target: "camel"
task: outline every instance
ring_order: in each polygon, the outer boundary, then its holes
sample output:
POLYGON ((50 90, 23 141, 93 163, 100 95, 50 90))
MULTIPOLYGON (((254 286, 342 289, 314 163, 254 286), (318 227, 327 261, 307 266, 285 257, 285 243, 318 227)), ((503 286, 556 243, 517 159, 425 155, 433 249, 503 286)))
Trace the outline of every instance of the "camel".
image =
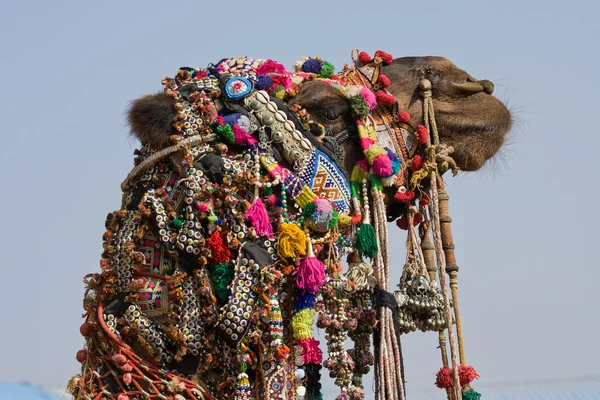
MULTIPOLYGON (((195 399, 230 398, 240 399, 259 398, 283 399, 293 395, 308 400, 318 398, 321 354, 311 332, 313 309, 319 314, 319 323, 333 339, 349 335, 358 342, 352 357, 334 340, 327 346, 331 357, 323 363, 349 399, 364 398, 359 376, 367 372, 372 362, 367 344, 375 325, 374 312, 367 307, 371 291, 357 289, 355 283, 341 274, 341 257, 354 246, 353 261, 376 260, 381 231, 368 238, 372 208, 388 206, 388 220, 398 182, 398 165, 411 162, 393 149, 378 147, 377 157, 386 158, 381 169, 363 146, 378 146, 376 137, 359 137, 369 127, 375 96, 368 90, 332 73, 332 66, 319 58, 305 60, 293 74, 272 60, 224 59, 206 69, 181 68, 175 78, 164 78, 165 91, 133 100, 128 116, 132 134, 142 142, 134 167, 123 184, 123 208, 108 215, 100 273, 86 276, 86 321, 80 329, 88 347, 77 354, 83 373, 71 379, 69 387, 76 399, 103 398, 122 400, 141 398, 195 399), (347 93, 360 93, 364 113, 359 123, 347 93), (347 307, 350 317, 336 316, 346 331, 324 314, 330 308, 347 307), (370 184, 375 194, 383 182, 386 191, 385 204, 367 193, 370 184), (339 288, 355 293, 343 299, 339 288), (342 361, 330 358, 337 353, 343 355, 342 361)), ((382 63, 376 57, 371 60, 389 80, 387 92, 395 97, 397 108, 405 111, 403 124, 409 131, 423 119, 420 93, 426 78, 431 84, 440 140, 460 169, 475 172, 501 148, 511 128, 511 113, 493 94, 494 86, 489 80, 478 81, 443 57, 405 57, 382 63)), ((410 198, 392 219, 408 211, 410 198)), ((363 56, 357 66, 371 65, 363 56)))

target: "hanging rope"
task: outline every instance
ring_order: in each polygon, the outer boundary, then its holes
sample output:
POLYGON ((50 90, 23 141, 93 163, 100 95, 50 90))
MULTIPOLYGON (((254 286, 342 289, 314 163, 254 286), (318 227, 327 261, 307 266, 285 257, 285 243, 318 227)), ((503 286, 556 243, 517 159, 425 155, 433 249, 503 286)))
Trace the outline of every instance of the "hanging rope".
POLYGON ((376 369, 376 383, 378 399, 393 400, 405 400, 402 357, 400 347, 400 329, 398 325, 397 306, 393 296, 388 292, 390 279, 388 235, 385 206, 382 192, 376 188, 372 188, 373 213, 375 224, 375 231, 378 242, 378 251, 374 261, 374 273, 380 289, 376 300, 379 313, 380 324, 374 343, 379 356, 379 362, 376 369))
MULTIPOLYGON (((432 219, 432 224, 434 240, 434 245, 438 268, 438 274, 443 296, 447 319, 449 323, 448 330, 449 337, 454 384, 454 395, 457 400, 462 400, 462 391, 460 385, 456 345, 456 341, 452 324, 453 319, 453 315, 450 303, 450 296, 446 279, 446 263, 440 231, 440 214, 438 193, 437 189, 438 171, 437 166, 431 170, 430 178, 431 194, 430 212, 432 219)), ((421 95, 423 99, 423 118, 425 126, 429 134, 427 145, 435 151, 435 147, 439 144, 439 136, 434 114, 431 87, 431 82, 425 79, 420 82, 421 95)))

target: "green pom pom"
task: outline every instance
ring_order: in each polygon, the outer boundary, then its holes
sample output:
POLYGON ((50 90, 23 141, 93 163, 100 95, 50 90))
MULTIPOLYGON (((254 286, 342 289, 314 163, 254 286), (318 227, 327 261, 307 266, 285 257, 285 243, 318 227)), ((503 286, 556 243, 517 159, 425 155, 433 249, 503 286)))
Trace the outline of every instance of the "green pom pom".
POLYGON ((368 224, 362 224, 356 236, 354 247, 361 255, 373 259, 378 251, 378 247, 376 238, 375 231, 372 225, 368 224))
POLYGON ((273 190, 272 187, 265 187, 263 190, 263 194, 266 196, 273 194, 273 190))
POLYGON ((224 140, 230 143, 234 143, 235 139, 235 137, 233 133, 231 125, 227 124, 219 126, 218 126, 216 130, 224 140))
POLYGON ((339 212, 335 209, 332 210, 331 218, 328 225, 328 229, 332 229, 337 225, 339 218, 339 212))
POLYGON ((229 296, 229 291, 228 287, 231 283, 233 279, 234 275, 234 269, 230 263, 224 263, 220 264, 209 264, 208 267, 209 277, 210 277, 215 295, 220 303, 225 303, 229 296))
POLYGON ((327 61, 323 61, 322 64, 321 73, 320 71, 319 76, 322 78, 329 78, 333 75, 335 67, 329 62, 327 61))
POLYGON ((217 216, 211 215, 212 216, 208 216, 207 219, 209 222, 213 223, 218 220, 217 216))
POLYGON ((173 223, 177 228, 178 226, 178 228, 182 226, 183 222, 183 220, 179 218, 175 218, 173 221, 173 223))
POLYGON ((310 218, 314 216, 316 209, 316 205, 312 203, 308 203, 304 208, 302 214, 305 218, 310 218))
POLYGON ((350 107, 354 114, 360 117, 369 115, 369 105, 364 99, 362 95, 357 95, 349 98, 350 107))
POLYGON ((462 392, 462 398, 465 400, 480 400, 482 395, 472 388, 465 392, 462 392))

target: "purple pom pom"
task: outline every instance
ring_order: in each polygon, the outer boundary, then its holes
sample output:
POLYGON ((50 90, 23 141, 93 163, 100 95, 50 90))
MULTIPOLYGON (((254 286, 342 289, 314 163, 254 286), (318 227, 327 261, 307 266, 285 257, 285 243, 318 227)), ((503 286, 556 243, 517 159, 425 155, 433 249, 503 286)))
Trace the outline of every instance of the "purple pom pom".
POLYGON ((320 60, 312 59, 308 59, 303 63, 301 68, 303 72, 310 73, 318 74, 321 72, 322 66, 322 61, 320 60))
POLYGON ((232 126, 236 124, 241 115, 240 113, 231 113, 233 114, 223 115, 223 116, 225 124, 231 125, 232 126))
POLYGON ((265 75, 259 75, 258 78, 256 85, 256 89, 261 90, 266 90, 270 88, 272 86, 273 82, 272 80, 269 76, 265 75))

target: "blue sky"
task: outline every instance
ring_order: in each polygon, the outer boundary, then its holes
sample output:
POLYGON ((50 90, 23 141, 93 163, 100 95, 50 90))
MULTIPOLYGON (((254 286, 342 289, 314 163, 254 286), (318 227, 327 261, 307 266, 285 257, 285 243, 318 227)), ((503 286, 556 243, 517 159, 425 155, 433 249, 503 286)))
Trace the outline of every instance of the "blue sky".
MULTIPOLYGON (((320 55, 341 69, 355 46, 371 52, 382 48, 395 56, 442 55, 477 78, 496 82, 496 94, 513 108, 519 126, 501 157, 483 171, 448 179, 460 277, 460 298, 468 362, 477 368, 484 382, 582 375, 597 372, 597 338, 600 334, 597 243, 599 218, 595 207, 600 193, 596 180, 600 142, 595 124, 599 108, 598 4, 591 1, 505 1, 353 2, 280 1, 222 2, 92 1, 0 1, 0 71, 2 75, 0 173, 5 190, 0 199, 2 218, 0 272, 0 380, 63 385, 79 368, 74 355, 84 342, 79 335, 84 274, 97 271, 105 215, 120 206, 120 183, 132 167, 132 152, 136 145, 123 121, 128 101, 161 88, 160 80, 183 66, 204 66, 225 57, 240 55, 275 59, 289 66, 300 57, 320 55)), ((440 364, 435 334, 412 333, 403 339, 407 379, 414 386, 432 385, 440 364)), ((394 259, 402 260, 403 233, 391 226, 394 259)), ((402 263, 398 262, 391 280, 397 282, 402 263)))

